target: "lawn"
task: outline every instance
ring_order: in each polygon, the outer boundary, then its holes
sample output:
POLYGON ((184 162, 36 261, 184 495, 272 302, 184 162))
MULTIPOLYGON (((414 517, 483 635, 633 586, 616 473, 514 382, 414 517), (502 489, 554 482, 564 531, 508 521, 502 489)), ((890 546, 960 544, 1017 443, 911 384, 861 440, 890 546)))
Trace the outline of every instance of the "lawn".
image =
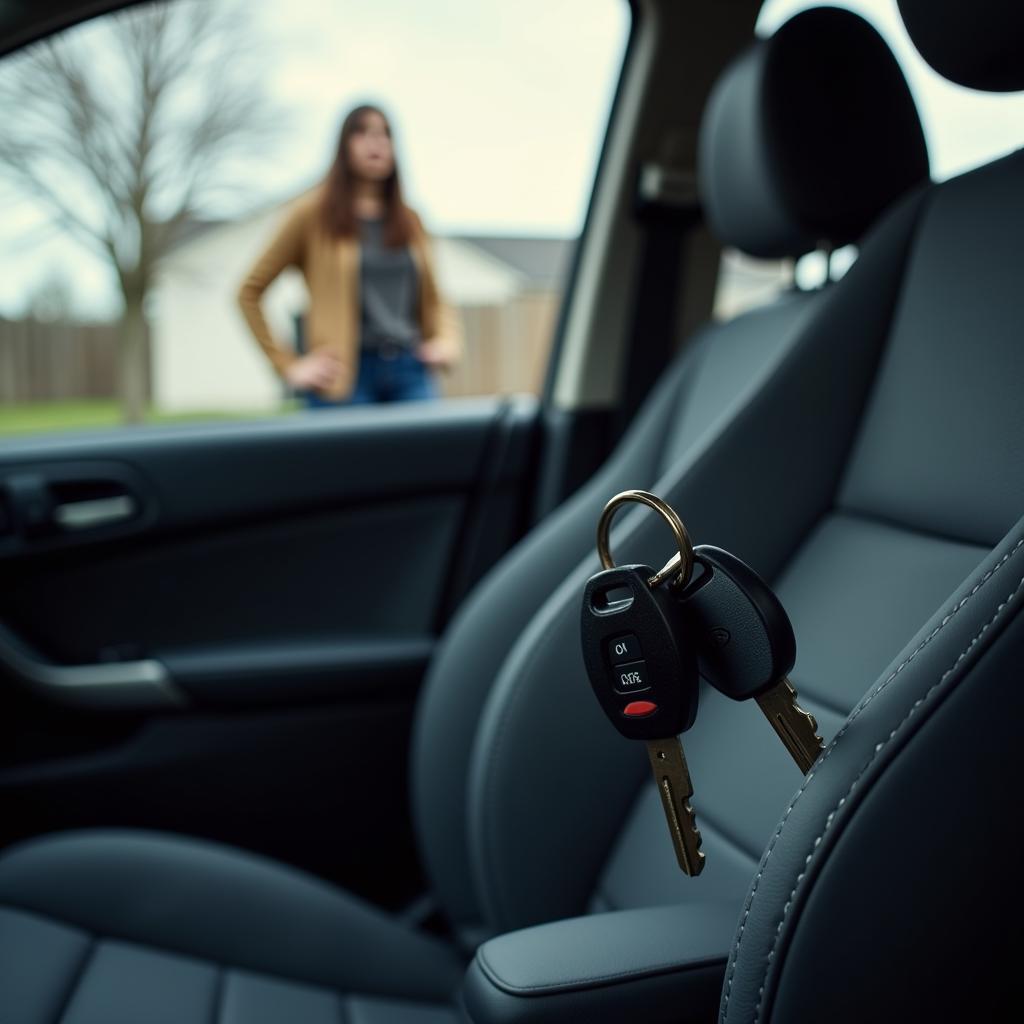
MULTIPOLYGON (((30 403, 0 403, 0 436, 19 435, 43 432, 117 426, 122 422, 116 401, 101 399, 34 402, 30 403)), ((147 415, 146 422, 157 423, 224 420, 246 418, 274 413, 230 412, 196 412, 181 414, 166 414, 151 410, 147 415)), ((292 411, 294 403, 283 403, 276 412, 292 411)))

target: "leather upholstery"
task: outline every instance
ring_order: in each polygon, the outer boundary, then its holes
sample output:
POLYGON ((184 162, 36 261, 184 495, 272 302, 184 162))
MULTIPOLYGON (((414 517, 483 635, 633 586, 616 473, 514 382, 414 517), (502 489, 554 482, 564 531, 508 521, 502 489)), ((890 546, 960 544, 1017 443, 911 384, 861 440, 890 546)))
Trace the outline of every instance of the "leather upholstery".
MULTIPOLYGON (((822 797, 812 775, 793 804, 800 779, 754 705, 737 705, 705 690, 696 727, 684 738, 710 865, 697 880, 677 871, 642 751, 615 736, 592 703, 574 647, 582 582, 598 565, 589 557, 546 601, 510 654, 488 700, 475 748, 469 807, 474 868, 488 918, 504 930, 559 915, 678 902, 679 928, 703 900, 725 900, 754 877, 723 999, 723 1021, 822 1019, 820 1003, 806 1000, 826 947, 834 984, 828 999, 836 1019, 890 1019, 889 1006, 880 998, 908 955, 901 944, 899 957, 844 1006, 838 977, 849 954, 865 976, 878 967, 874 890, 883 886, 881 855, 873 850, 861 889, 860 930, 848 945, 841 920, 822 909, 789 976, 772 974, 776 932, 802 871, 833 811, 873 752, 902 721, 972 664, 990 621, 1008 621, 1017 601, 1017 532, 988 558, 1021 509, 1019 454, 1024 410, 1007 381, 1020 381, 1021 347, 1012 340, 1019 300, 993 265, 996 294, 977 281, 970 297, 958 288, 930 289, 929 276, 970 286, 980 252, 961 233, 984 220, 985 257, 997 265, 1024 221, 1020 204, 1006 204, 1006 181, 1024 177, 1024 152, 902 202, 864 242, 859 263, 798 324, 781 357, 724 421, 708 428, 653 487, 683 513, 696 538, 715 538, 772 578, 795 623, 800 648, 794 678, 833 746, 814 774, 837 782, 822 797), (904 456, 908 437, 916 442, 916 459, 902 475, 887 471, 891 459, 904 456), (934 400, 974 374, 956 409, 934 400), (537 721, 538 706, 563 708, 564 719, 537 721), (966 334, 962 325, 972 313, 991 328, 966 334), (858 702, 878 679, 869 714, 858 702), (956 493, 959 475, 972 481, 968 495, 956 493), (571 874, 550 869, 572 861, 571 874), (956 359, 969 335, 970 354, 956 359)), ((991 858, 992 876, 974 853, 975 879, 952 900, 940 883, 950 871, 950 813, 938 794, 914 820, 920 834, 899 859, 898 879, 917 878, 894 907, 936 915, 954 905, 956 917, 980 924, 1003 911, 1011 854, 991 858), (928 901, 929 884, 945 894, 934 908, 928 901), (929 857, 927 843, 938 834, 945 846, 929 857)), ((921 998, 940 1009, 943 989, 956 1005, 986 1007, 993 999, 973 994, 979 977, 1001 995, 999 961, 986 946, 958 944, 938 957, 951 974, 956 960, 970 969, 921 998)), ((661 564, 668 540, 658 519, 639 509, 618 522, 611 539, 621 560, 661 564)), ((1005 825, 983 805, 966 815, 982 849, 1006 844, 1005 825)), ((1010 778, 1010 736, 983 760, 1010 778)), ((857 901, 835 871, 827 907, 857 901)), ((980 710, 963 740, 971 750, 986 744, 980 710)), ((865 824, 854 858, 883 835, 865 824)), ((912 970, 924 986, 929 957, 918 957, 912 970)), ((923 930, 904 921, 901 933, 921 943, 923 930)), ((947 747, 945 771, 953 770, 956 755, 947 747)), ((993 933, 1011 940, 1005 921, 993 933)))
MULTIPOLYGON (((876 678, 896 708, 906 714, 926 692, 906 666, 886 684, 884 670, 914 633, 926 638, 951 612, 988 574, 987 551, 1011 528, 1022 503, 1019 446, 1024 410, 1012 386, 1021 379, 1021 348, 1011 337, 1020 314, 998 264, 1022 226, 1024 208, 1006 200, 1006 182, 1024 176, 1024 152, 903 201, 864 242, 859 263, 810 312, 769 374, 723 422, 707 430, 653 488, 682 511, 693 534, 734 550, 773 579, 794 621, 800 646, 794 677, 827 737, 842 736, 834 751, 861 734, 843 721, 876 678), (959 277, 969 290, 980 250, 964 242, 981 220, 998 296, 979 281, 970 297, 958 288, 931 289, 929 275, 944 283, 959 277), (952 394, 963 379, 971 381, 955 408, 934 398, 952 394), (966 333, 962 325, 972 313, 991 329, 966 333), (903 474, 888 470, 895 458, 906 458, 903 474), (971 481, 967 493, 957 493, 960 477, 971 481)), ((755 915, 745 917, 722 1017, 746 1022, 770 1011, 771 987, 763 987, 773 932, 809 848, 806 833, 789 823, 758 871, 757 860, 800 780, 755 707, 736 705, 708 692, 686 745, 710 867, 696 880, 684 879, 675 868, 642 751, 613 735, 590 699, 574 646, 579 594, 597 559, 591 556, 550 596, 513 649, 490 695, 476 744, 471 782, 470 823, 474 868, 489 920, 505 929, 589 908, 618 910, 677 899, 681 928, 688 908, 706 899, 726 900, 746 876, 761 879, 755 915), (563 708, 565 719, 538 721, 538 706, 563 708), (549 869, 572 860, 571 876, 549 869), (778 856, 793 844, 800 860, 778 856)), ((611 538, 621 560, 660 564, 668 542, 661 522, 641 510, 622 518, 611 538)), ((808 941, 802 984, 823 941, 841 964, 845 946, 822 919, 808 941)), ((796 982, 778 1019, 819 1019, 817 1005, 799 1007, 796 982)), ((984 623, 958 612, 969 633, 947 632, 966 651, 984 623)), ((885 1018, 885 1005, 871 1003, 864 988, 861 1019, 885 1018)), ((990 906, 998 907, 1005 874, 984 888, 990 906)), ((1006 841, 990 813, 984 845, 1006 841)), ((998 607, 1014 591, 1013 575, 992 599, 998 607)), ((984 962, 958 950, 976 974, 988 978, 984 962)), ((948 836, 948 818, 931 820, 931 831, 948 836)), ((812 806, 813 779, 797 806, 812 806)), ((966 1001, 968 980, 949 987, 966 1001)), ((869 745, 885 739, 877 730, 868 734, 869 745)), ((955 905, 975 904, 969 890, 955 905)))
POLYGON ((1024 210, 1020 154, 943 184, 930 192, 890 331, 890 344, 838 499, 846 507, 915 529, 990 546, 998 540, 1024 508, 1024 476, 1014 471, 1024 456, 1024 440, 1012 427, 1021 404, 1020 382, 1024 377, 1024 354, 1017 317, 1008 314, 1008 300, 1019 288, 1019 253, 1024 210))
POLYGON ((945 78, 973 89, 1001 92, 1024 90, 1024 8, 1013 0, 977 0, 968 4, 960 0, 897 0, 900 13, 911 39, 927 63, 945 78))
MULTIPOLYGON (((470 781, 469 823, 475 875, 489 921, 503 931, 582 911, 595 886, 614 910, 639 905, 650 892, 644 875, 672 857, 661 820, 643 819, 658 830, 639 838, 621 826, 638 796, 650 788, 644 750, 614 734, 588 690, 579 654, 578 605, 585 578, 599 567, 593 553, 548 597, 508 656, 490 695, 476 741, 470 781), (600 882, 605 863, 623 879, 616 904, 600 882), (565 718, 538 718, 537 706, 563 707, 565 718), (572 849, 572 875, 548 871, 548 865, 563 862, 572 849), (620 868, 624 849, 643 858, 620 868), (519 744, 530 756, 514 756, 519 744)), ((751 391, 729 418, 706 431, 680 462, 654 480, 652 489, 680 510, 696 540, 712 540, 742 557, 769 578, 776 578, 834 502, 837 483, 873 378, 921 196, 917 196, 864 245, 862 256, 842 281, 826 293, 758 388, 751 391), (841 393, 825 385, 830 379, 844 381, 841 393)), ((745 871, 718 876, 746 852, 749 879, 764 837, 800 777, 755 708, 703 697, 697 725, 687 736, 686 747, 711 864, 696 881, 680 877, 671 884, 671 897, 687 901, 727 898, 745 871), (747 778, 746 761, 731 757, 733 746, 764 756, 754 780, 747 778), (729 850, 723 857, 715 834, 729 850)), ((639 508, 615 521, 612 546, 621 562, 662 563, 669 538, 660 519, 639 508)), ((847 653, 867 683, 886 661, 865 664, 854 642, 847 641, 847 653)), ((889 609, 905 636, 921 624, 904 618, 913 609, 889 609)), ((822 577, 814 588, 815 600, 827 600, 832 581, 822 577)), ((804 634, 797 609, 790 609, 799 644, 804 634)), ((932 597, 937 603, 959 581, 955 577, 932 597)), ((836 710, 849 710, 834 697, 836 710)), ((828 678, 818 684, 829 694, 828 678)))
POLYGON ((699 178, 704 209, 716 236, 748 253, 767 258, 798 256, 819 247, 837 247, 857 240, 893 200, 928 178, 928 158, 922 128, 910 93, 895 59, 878 33, 860 17, 835 8, 817 8, 797 14, 768 39, 758 41, 740 55, 712 91, 704 113, 699 142, 699 178))
MULTIPOLYGON (((642 412, 605 466, 582 488, 523 541, 488 576, 461 608, 435 655, 420 704, 414 741, 412 786, 421 850, 437 893, 450 918, 472 939, 480 934, 483 917, 471 868, 466 807, 472 750, 482 711, 512 648, 544 602, 564 580, 567 572, 593 551, 593 528, 608 496, 628 487, 649 486, 713 425, 728 421, 750 392, 755 391, 794 340, 795 330, 820 300, 820 294, 793 294, 771 307, 746 314, 729 323, 705 328, 656 388, 642 412)), ((484 926, 483 934, 493 933, 494 924, 484 926)), ((567 651, 575 657, 577 641, 567 651)))
POLYGON ((708 1020, 717 1006, 724 949, 729 945, 735 917, 731 904, 708 904, 693 906, 683 920, 673 907, 657 907, 573 918, 515 932, 488 941, 479 948, 468 971, 462 996, 472 1019, 479 1024, 536 1024, 543 1021, 619 1022, 638 1019, 648 1023, 708 1020))
POLYGON ((1021 610, 1024 583, 1024 521, 1020 522, 935 613, 860 702, 787 807, 766 848, 743 910, 723 993, 720 1021, 829 1021, 1001 1019, 1017 997, 1016 979, 1009 971, 1009 950, 1019 947, 1019 850, 999 809, 998 781, 1019 775, 1017 728, 1024 703, 1015 680, 1024 645, 1021 610))
POLYGON ((11 1024, 35 1024, 42 1021, 170 1024, 303 1021, 337 1021, 344 1011, 350 1020, 416 1022, 415 1008, 422 1007, 424 1024, 454 1020, 449 1004, 461 978, 464 963, 446 944, 402 927, 389 916, 302 873, 249 854, 208 843, 153 834, 107 830, 33 840, 6 851, 0 867, 0 1017, 11 1024))
MULTIPOLYGON (((1024 362, 1019 335, 1021 302, 1011 269, 1024 223, 1022 151, 936 189, 924 213, 879 378, 839 500, 895 521, 953 552, 954 538, 994 546, 895 658, 857 705, 787 807, 766 848, 745 901, 725 981, 719 1021, 993 1020, 1014 1017, 1019 996, 1015 967, 1023 899, 1019 884, 1019 841, 1006 791, 1020 775, 1019 724, 1024 698, 1016 682, 1024 646, 1024 525, 1022 506, 1020 373, 1024 362)), ((899 1, 910 35, 933 67, 964 84, 993 89, 1021 88, 1024 21, 1016 4, 899 1)))

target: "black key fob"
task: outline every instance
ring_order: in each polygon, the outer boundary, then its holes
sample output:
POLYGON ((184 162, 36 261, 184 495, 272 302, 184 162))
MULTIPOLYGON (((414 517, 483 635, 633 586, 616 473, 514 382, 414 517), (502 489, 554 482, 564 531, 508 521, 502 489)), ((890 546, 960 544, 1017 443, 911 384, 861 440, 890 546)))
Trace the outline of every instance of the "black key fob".
POLYGON ((775 685, 792 670, 796 655, 796 644, 792 625, 779 599, 759 575, 741 559, 724 550, 704 544, 694 550, 695 564, 702 570, 680 596, 677 607, 683 630, 698 650, 699 673, 725 695, 738 701, 756 697, 775 685))
POLYGON ((625 565, 603 571, 590 578, 584 592, 581 621, 582 651, 589 679, 598 700, 616 729, 626 738, 644 741, 675 736, 692 726, 698 707, 698 672, 696 652, 679 627, 677 602, 666 587, 651 588, 647 581, 655 572, 649 565, 625 565))

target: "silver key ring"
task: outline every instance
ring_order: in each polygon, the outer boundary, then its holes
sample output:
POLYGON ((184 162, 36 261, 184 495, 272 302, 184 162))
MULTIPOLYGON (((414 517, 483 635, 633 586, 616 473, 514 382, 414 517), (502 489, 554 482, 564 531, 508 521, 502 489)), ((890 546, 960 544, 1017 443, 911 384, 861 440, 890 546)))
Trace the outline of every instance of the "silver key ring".
POLYGON ((678 514, 664 501, 652 493, 641 490, 626 490, 614 496, 604 507, 597 528, 597 549, 603 569, 610 569, 615 567, 610 547, 609 536, 610 525, 615 513, 624 503, 635 502, 646 505, 659 513, 671 528, 679 549, 666 564, 647 581, 652 588, 657 586, 674 575, 668 584, 672 588, 682 588, 689 582, 692 575, 694 560, 693 546, 686 528, 678 514))

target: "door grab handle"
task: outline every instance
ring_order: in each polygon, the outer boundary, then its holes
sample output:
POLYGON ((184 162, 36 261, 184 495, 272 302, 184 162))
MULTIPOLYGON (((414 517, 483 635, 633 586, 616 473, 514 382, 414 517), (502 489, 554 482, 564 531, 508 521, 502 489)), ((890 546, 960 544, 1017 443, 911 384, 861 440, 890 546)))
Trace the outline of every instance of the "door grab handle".
POLYGON ((188 700, 162 663, 154 659, 69 666, 59 665, 42 659, 7 628, 0 624, 0 671, 35 694, 58 704, 95 710, 165 710, 180 709, 188 700))
POLYGON ((139 509, 137 503, 131 495, 125 494, 95 499, 68 502, 54 506, 53 513, 54 521, 64 530, 77 530, 94 528, 128 520, 134 517, 139 509))
POLYGON ((35 465, 17 466, 6 472, 0 466, 0 501, 7 510, 10 524, 0 544, 5 553, 20 554, 26 550, 57 549, 140 531, 153 522, 157 508, 152 488, 140 474, 128 465, 110 461, 83 460, 79 462, 42 463, 35 465))

